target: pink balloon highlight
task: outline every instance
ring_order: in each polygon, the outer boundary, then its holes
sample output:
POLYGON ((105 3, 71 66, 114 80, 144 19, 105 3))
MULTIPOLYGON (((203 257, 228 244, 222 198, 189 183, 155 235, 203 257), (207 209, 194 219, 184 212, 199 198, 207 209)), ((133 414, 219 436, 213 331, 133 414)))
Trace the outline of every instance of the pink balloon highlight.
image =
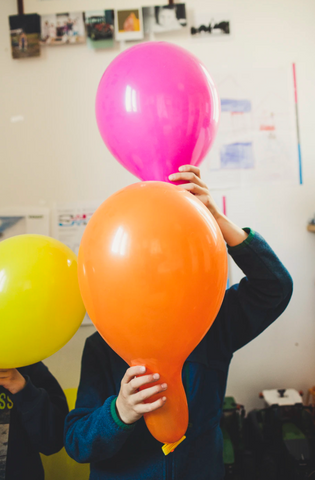
POLYGON ((141 180, 152 180, 169 181, 167 176, 178 171, 179 166, 186 164, 198 166, 207 154, 214 140, 217 131, 220 113, 220 103, 217 91, 209 72, 197 58, 183 48, 164 42, 150 42, 137 45, 118 55, 105 71, 99 84, 96 99, 96 116, 98 127, 104 142, 116 159, 127 169, 141 180))

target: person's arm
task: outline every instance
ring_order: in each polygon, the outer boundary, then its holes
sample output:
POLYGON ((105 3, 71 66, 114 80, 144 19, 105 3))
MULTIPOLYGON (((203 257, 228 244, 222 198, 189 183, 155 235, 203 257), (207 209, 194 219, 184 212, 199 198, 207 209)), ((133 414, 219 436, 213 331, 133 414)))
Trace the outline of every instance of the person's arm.
POLYGON ((0 385, 7 389, 11 394, 15 394, 22 390, 25 386, 26 384, 26 380, 20 372, 16 369, 0 369, 0 385))
POLYGON ((157 384, 140 392, 137 389, 151 383, 156 382, 159 378, 159 374, 143 375, 146 369, 142 366, 128 368, 121 382, 121 386, 118 396, 113 395, 113 372, 103 356, 101 365, 95 353, 95 345, 91 344, 91 339, 87 339, 84 350, 82 360, 81 376, 76 405, 75 409, 69 413, 65 423, 65 447, 70 457, 80 463, 88 463, 102 461, 112 457, 120 450, 135 428, 135 422, 141 418, 143 414, 162 407, 166 400, 165 396, 151 403, 143 403, 151 396, 166 390, 167 384, 157 384), (103 373, 107 371, 107 376, 103 373))
POLYGON ((199 168, 188 165, 179 168, 180 172, 171 176, 170 181, 188 181, 180 186, 194 194, 209 210, 216 220, 228 245, 228 252, 236 263, 246 276, 238 285, 234 285, 227 291, 217 319, 214 323, 211 334, 218 336, 214 344, 221 351, 217 354, 224 355, 228 358, 238 349, 256 337, 283 313, 291 298, 293 287, 292 278, 279 259, 264 239, 258 234, 249 229, 242 229, 225 217, 215 204, 207 186, 200 178, 199 168))
POLYGON ((12 383, 7 381, 5 388, 10 391, 12 400, 31 442, 38 451, 46 455, 48 455, 58 452, 63 446, 63 433, 64 421, 68 411, 68 405, 64 394, 60 386, 57 381, 44 364, 40 362, 24 369, 19 370, 14 370, 12 374, 12 383), (23 375, 26 370, 30 375, 23 375), (17 384, 23 385, 18 389, 17 384))
POLYGON ((224 333, 224 344, 230 355, 255 338, 280 316, 286 308, 292 296, 293 284, 291 276, 266 241, 256 232, 246 229, 249 234, 248 238, 240 245, 227 249, 235 262, 244 273, 245 277, 240 282, 227 290, 220 312, 221 320, 221 328, 224 333))
POLYGON ((206 184, 201 180, 200 173, 200 169, 191 165, 184 165, 179 168, 179 172, 170 175, 169 179, 172 181, 183 181, 188 182, 179 186, 190 192, 200 200, 208 209, 215 219, 227 244, 232 247, 242 243, 246 239, 248 234, 242 229, 231 221, 223 214, 215 203, 206 184))

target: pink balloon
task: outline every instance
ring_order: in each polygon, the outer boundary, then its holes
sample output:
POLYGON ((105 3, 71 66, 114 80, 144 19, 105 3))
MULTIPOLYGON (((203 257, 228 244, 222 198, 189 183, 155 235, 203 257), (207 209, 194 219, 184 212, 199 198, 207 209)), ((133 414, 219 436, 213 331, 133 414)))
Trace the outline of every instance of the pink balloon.
POLYGON ((175 45, 164 42, 149 42, 137 45, 118 55, 105 71, 99 85, 96 98, 96 115, 98 127, 102 137, 109 150, 119 162, 133 174, 142 180, 153 180, 168 181, 168 175, 178 171, 179 165, 188 164, 198 166, 207 154, 215 138, 220 114, 220 104, 217 90, 209 73, 202 63, 189 52, 175 45))

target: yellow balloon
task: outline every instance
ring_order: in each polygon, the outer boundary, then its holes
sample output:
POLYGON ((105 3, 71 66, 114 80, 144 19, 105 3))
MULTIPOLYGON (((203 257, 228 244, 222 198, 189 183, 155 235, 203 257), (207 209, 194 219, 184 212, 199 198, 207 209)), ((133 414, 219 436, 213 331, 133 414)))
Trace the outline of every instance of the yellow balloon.
POLYGON ((15 368, 33 364, 53 354, 68 342, 80 326, 84 316, 85 310, 80 294, 77 276, 77 257, 67 246, 52 238, 40 235, 19 235, 0 242, 0 368, 15 368))

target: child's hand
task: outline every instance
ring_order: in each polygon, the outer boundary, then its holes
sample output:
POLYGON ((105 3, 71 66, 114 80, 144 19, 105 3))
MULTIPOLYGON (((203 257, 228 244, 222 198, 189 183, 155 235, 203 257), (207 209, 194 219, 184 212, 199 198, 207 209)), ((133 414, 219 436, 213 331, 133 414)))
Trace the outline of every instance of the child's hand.
POLYGON ((214 201, 206 184, 200 180, 200 169, 194 166, 188 165, 184 165, 179 168, 180 173, 176 173, 169 176, 169 181, 176 181, 180 180, 189 182, 180 186, 195 195, 209 210, 215 219, 220 229, 227 244, 232 247, 240 244, 247 238, 248 234, 242 229, 229 220, 218 208, 214 201))
POLYGON ((22 390, 25 386, 26 382, 25 378, 21 375, 17 369, 0 369, 0 385, 7 389, 11 394, 15 394, 22 390))
POLYGON ((207 186, 201 179, 200 174, 200 169, 194 166, 190 165, 184 165, 178 168, 180 173, 175 173, 169 176, 169 181, 186 181, 188 182, 179 186, 185 189, 193 194, 208 208, 210 212, 216 220, 222 214, 219 210, 213 199, 207 186))
POLYGON ((121 386, 119 394, 116 401, 117 412, 121 420, 126 424, 130 424, 134 423, 142 417, 144 413, 151 412, 160 408, 165 404, 166 397, 161 398, 152 403, 142 403, 152 396, 167 389, 167 384, 157 385, 138 391, 139 388, 150 383, 156 382, 160 377, 158 373, 137 377, 137 375, 143 375, 146 369, 142 365, 128 368, 121 382, 121 386))

